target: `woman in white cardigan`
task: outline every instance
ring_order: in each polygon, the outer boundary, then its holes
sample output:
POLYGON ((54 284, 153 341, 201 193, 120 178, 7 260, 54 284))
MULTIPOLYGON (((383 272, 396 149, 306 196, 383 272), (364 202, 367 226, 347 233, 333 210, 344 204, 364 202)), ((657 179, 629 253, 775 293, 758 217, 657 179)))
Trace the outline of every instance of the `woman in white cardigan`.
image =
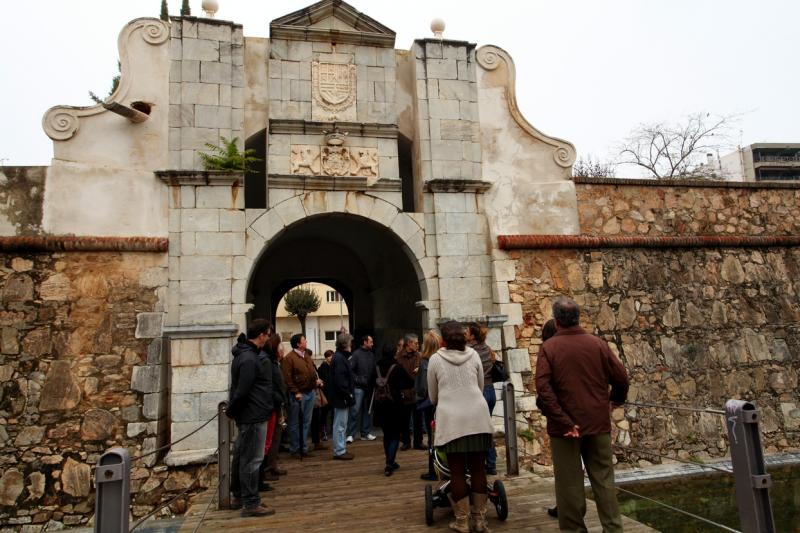
POLYGON ((430 358, 427 376, 429 397, 436 406, 434 444, 446 453, 451 474, 450 496, 456 520, 450 524, 450 528, 463 533, 476 532, 489 532, 486 524, 487 484, 485 465, 486 453, 491 443, 493 428, 483 395, 484 372, 479 355, 471 348, 466 346, 464 327, 456 321, 449 321, 440 326, 445 346, 430 358), (471 473, 471 492, 466 482, 466 466, 471 473), (473 519, 470 525, 470 513, 473 519))

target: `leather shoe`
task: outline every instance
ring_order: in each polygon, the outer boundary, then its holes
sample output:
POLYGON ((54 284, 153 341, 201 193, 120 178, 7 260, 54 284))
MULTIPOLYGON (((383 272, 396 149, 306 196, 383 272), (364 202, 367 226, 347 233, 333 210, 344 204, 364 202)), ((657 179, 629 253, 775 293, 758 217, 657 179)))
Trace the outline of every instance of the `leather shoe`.
POLYGON ((422 444, 415 444, 413 448, 416 450, 428 450, 428 448, 423 446, 422 444))
POLYGON ((237 497, 233 496, 231 496, 230 503, 230 507, 228 507, 232 510, 237 510, 241 509, 243 505, 241 500, 237 497))
POLYGON ((393 470, 391 466, 386 466, 384 470, 384 474, 387 478, 388 477, 392 475, 394 470, 393 470))
POLYGON ((435 481, 439 478, 433 473, 425 473, 420 475, 420 479, 428 481, 435 481))
POLYGON ((268 471, 263 474, 262 479, 264 481, 275 481, 279 480, 279 476, 276 474, 268 471))
POLYGON ((391 466, 392 470, 396 470, 400 468, 400 466, 397 462, 393 462, 390 466, 391 466))
POLYGON ((558 516, 558 512, 557 505, 556 507, 550 508, 547 509, 547 514, 552 517, 557 518, 558 516))
POLYGON ((243 508, 241 511, 241 517, 253 517, 266 516, 275 514, 275 510, 271 508, 266 507, 262 505, 258 505, 260 506, 249 508, 243 508))
POLYGON ((412 448, 411 447, 411 446, 407 444, 403 444, 400 449, 402 451, 406 451, 412 448))
POLYGON ((264 481, 260 481, 262 482, 259 482, 258 491, 261 492, 266 492, 276 490, 270 484, 264 481))
POLYGON ((287 474, 287 470, 279 468, 275 468, 271 470, 271 473, 281 476, 285 475, 287 474))
POLYGON ((346 452, 340 455, 335 455, 334 454, 333 459, 338 460, 350 460, 354 459, 354 455, 348 452, 346 452))

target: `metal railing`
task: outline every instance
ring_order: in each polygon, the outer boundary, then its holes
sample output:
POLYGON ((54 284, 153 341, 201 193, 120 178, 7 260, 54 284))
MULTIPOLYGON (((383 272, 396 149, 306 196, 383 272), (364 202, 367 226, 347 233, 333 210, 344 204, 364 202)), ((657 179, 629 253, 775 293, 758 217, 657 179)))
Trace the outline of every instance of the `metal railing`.
MULTIPOLYGON (((670 411, 713 414, 724 417, 730 445, 732 470, 718 466, 692 462, 635 447, 613 444, 614 448, 624 451, 659 457, 723 473, 734 477, 741 527, 740 531, 701 516, 617 486, 619 491, 724 530, 736 533, 775 533, 775 526, 769 494, 772 478, 766 471, 761 436, 758 425, 760 414, 753 403, 740 400, 727 400, 724 410, 707 408, 657 404, 640 402, 626 402, 626 406, 660 409, 670 411)), ((513 433, 515 440, 517 423, 530 425, 529 421, 516 417, 515 396, 531 396, 524 393, 516 394, 512 384, 506 383, 503 390, 504 415, 507 445, 511 442, 509 435, 513 433)), ((507 449, 506 459, 509 475, 518 475, 519 448, 515 441, 507 449)), ((533 455, 526 453, 523 447, 522 454, 535 459, 533 455)))

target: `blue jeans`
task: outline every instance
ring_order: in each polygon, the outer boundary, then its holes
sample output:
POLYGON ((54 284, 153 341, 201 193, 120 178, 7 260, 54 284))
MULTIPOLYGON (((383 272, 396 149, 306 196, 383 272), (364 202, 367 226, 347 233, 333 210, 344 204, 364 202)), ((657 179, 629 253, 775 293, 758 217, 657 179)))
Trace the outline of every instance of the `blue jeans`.
POLYGON ((292 397, 289 403, 288 425, 289 433, 289 449, 290 453, 307 453, 309 450, 308 445, 308 441, 315 400, 315 391, 313 391, 303 393, 300 401, 292 397), (302 437, 300 434, 300 411, 302 408, 302 437))
POLYGON ((348 416, 349 408, 334 408, 333 423, 333 432, 332 444, 334 456, 339 456, 346 453, 346 431, 348 420, 348 416))
POLYGON ((355 388, 354 393, 355 404, 350 407, 349 411, 347 429, 347 435, 355 438, 357 429, 359 412, 362 417, 361 432, 361 436, 365 437, 371 433, 372 418, 368 411, 369 407, 368 402, 369 398, 365 389, 355 388))
POLYGON ((244 508, 250 508, 259 506, 261 502, 260 496, 258 491, 260 467, 264 457, 264 452, 267 430, 267 422, 248 424, 237 424, 238 432, 235 449, 234 467, 238 473, 238 487, 233 487, 234 495, 238 495, 242 502, 244 508))
MULTIPOLYGON (((484 387, 483 392, 484 397, 488 405, 490 416, 492 415, 496 402, 496 392, 492 383, 484 387)), ((496 463, 497 455, 494 440, 492 440, 491 446, 487 452, 486 465, 487 470, 492 471, 496 471, 496 463)))

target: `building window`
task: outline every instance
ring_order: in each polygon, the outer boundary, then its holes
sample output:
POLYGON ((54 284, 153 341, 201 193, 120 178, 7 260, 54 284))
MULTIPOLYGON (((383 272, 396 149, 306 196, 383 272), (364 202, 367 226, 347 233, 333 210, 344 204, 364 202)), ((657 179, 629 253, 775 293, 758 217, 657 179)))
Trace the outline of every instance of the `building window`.
POLYGON ((336 302, 341 301, 341 295, 336 291, 326 291, 326 301, 329 302, 336 302))
POLYGON ((325 341, 335 341, 337 332, 335 331, 325 331, 325 341))

